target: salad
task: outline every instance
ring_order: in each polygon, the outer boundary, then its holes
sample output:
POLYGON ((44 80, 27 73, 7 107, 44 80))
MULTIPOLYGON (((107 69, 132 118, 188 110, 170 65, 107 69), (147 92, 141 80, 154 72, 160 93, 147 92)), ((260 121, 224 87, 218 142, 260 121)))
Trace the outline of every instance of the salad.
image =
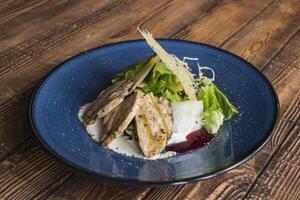
POLYGON ((159 158, 169 156, 198 148, 208 143, 217 133, 224 121, 228 120, 238 113, 238 110, 232 105, 228 99, 214 83, 215 77, 215 73, 211 68, 202 66, 198 63, 198 74, 193 74, 186 60, 191 60, 196 63, 198 58, 193 58, 185 57, 181 60, 175 56, 166 52, 152 36, 149 32, 139 29, 149 46, 153 49, 154 53, 152 56, 144 60, 133 64, 113 78, 112 83, 109 87, 102 91, 94 101, 86 104, 79 110, 79 117, 81 121, 86 127, 87 131, 92 138, 106 148, 128 155, 147 158, 159 158), (210 71, 212 76, 208 77, 203 74, 205 70, 210 71))

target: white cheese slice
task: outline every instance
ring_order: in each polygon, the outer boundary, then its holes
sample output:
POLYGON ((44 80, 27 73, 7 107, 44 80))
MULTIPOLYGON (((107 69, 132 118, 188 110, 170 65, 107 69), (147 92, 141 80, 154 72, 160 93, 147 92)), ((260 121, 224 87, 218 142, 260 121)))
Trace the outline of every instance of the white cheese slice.
POLYGON ((201 116, 201 115, 203 111, 203 102, 201 101, 186 101, 182 102, 175 102, 171 103, 173 119, 173 133, 168 143, 169 144, 181 142, 186 140, 186 136, 190 133, 201 128, 202 127, 201 116))
POLYGON ((167 68, 173 72, 180 81, 183 86, 185 92, 191 101, 192 100, 197 100, 195 92, 193 85, 194 83, 194 79, 192 73, 184 66, 184 62, 166 52, 160 45, 152 36, 148 31, 142 30, 138 29, 147 42, 148 44, 154 51, 162 61, 167 67, 167 68))

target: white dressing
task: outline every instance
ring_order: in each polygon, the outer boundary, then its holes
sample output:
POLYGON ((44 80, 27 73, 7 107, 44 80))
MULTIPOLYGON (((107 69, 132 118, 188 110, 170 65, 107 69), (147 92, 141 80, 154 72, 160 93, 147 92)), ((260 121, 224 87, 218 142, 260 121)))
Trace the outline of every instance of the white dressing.
MULTIPOLYGON (((138 145, 135 139, 131 139, 127 136, 123 135, 113 140, 111 144, 109 146, 110 149, 114 151, 128 156, 132 156, 140 158, 148 159, 149 158, 144 157, 141 151, 140 150, 138 145)), ((87 132, 93 140, 99 143, 100 142, 101 134, 102 134, 101 129, 101 120, 98 118, 93 124, 85 126, 87 132)), ((158 159, 174 156, 177 153, 175 152, 169 151, 157 155, 149 159, 158 159)), ((88 108, 89 104, 85 104, 87 105, 82 106, 79 111, 78 114, 78 118, 79 118, 81 122, 83 122, 82 118, 83 114, 87 108, 88 108)))

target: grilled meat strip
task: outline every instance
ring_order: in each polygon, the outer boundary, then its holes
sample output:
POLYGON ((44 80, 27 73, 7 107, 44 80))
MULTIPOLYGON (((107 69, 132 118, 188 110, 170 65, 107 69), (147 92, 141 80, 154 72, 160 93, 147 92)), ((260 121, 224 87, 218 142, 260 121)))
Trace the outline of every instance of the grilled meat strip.
POLYGON ((139 145, 143 153, 147 157, 152 157, 160 153, 165 147, 169 138, 170 138, 172 129, 171 108, 168 101, 164 98, 160 97, 160 98, 156 97, 151 93, 149 93, 144 96, 143 101, 137 113, 136 118, 136 124, 138 140, 139 145))
MULTIPOLYGON (((102 133, 105 135, 106 134, 112 129, 113 123, 114 120, 113 120, 119 109, 119 106, 118 106, 115 108, 107 114, 101 119, 102 129, 102 133)), ((102 137, 101 141, 106 137, 102 137)))
POLYGON ((168 141, 171 137, 172 133, 172 111, 170 103, 167 99, 163 97, 159 97, 158 100, 159 101, 158 105, 161 112, 162 116, 164 120, 165 126, 166 126, 168 131, 165 133, 167 133, 168 141))
POLYGON ((125 130, 136 115, 137 112, 141 104, 144 94, 144 93, 138 90, 126 98, 124 100, 121 104, 116 107, 108 117, 103 119, 105 123, 103 124, 104 130, 104 134, 101 139, 102 143, 103 146, 106 147, 116 138, 123 134, 124 130, 125 130))
POLYGON ((110 86, 101 92, 84 114, 83 119, 85 125, 93 124, 98 117, 102 118, 112 110, 122 103, 125 97, 132 93, 136 88, 145 78, 153 68, 155 64, 159 58, 157 56, 153 56, 136 72, 135 76, 130 78, 130 80, 122 80, 115 83, 110 86))
POLYGON ((127 80, 122 80, 110 86, 101 92, 96 99, 96 100, 93 101, 91 105, 84 114, 83 116, 83 120, 86 125, 88 125, 94 123, 98 116, 100 118, 104 116, 123 102, 124 98, 129 94, 134 82, 127 80))

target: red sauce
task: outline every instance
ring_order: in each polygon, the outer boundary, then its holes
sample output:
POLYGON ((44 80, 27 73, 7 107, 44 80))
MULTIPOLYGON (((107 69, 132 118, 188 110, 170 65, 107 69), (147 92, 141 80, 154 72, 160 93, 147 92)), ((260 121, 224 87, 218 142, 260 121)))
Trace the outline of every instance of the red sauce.
POLYGON ((182 153, 195 149, 202 147, 212 140, 214 137, 214 135, 207 132, 208 131, 204 128, 201 128, 201 129, 194 131, 190 133, 186 136, 186 141, 185 141, 178 143, 173 144, 166 147, 166 150, 169 151, 174 151, 178 153, 182 153))

